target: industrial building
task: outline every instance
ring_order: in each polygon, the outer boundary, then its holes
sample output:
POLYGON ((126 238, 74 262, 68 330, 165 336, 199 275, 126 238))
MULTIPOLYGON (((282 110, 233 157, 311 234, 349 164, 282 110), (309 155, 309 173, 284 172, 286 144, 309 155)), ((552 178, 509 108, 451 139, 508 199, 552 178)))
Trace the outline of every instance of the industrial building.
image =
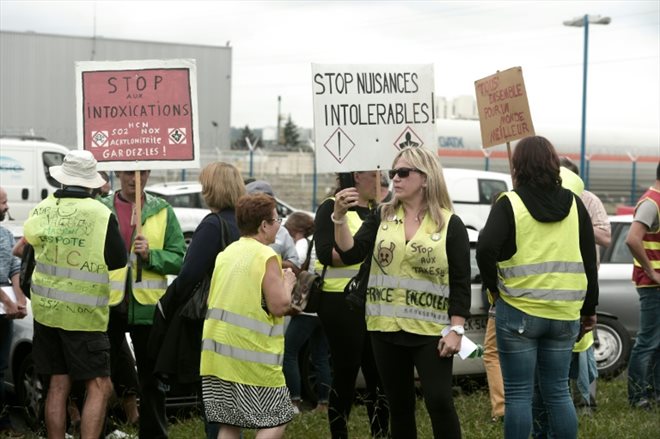
POLYGON ((201 164, 217 159, 219 152, 230 148, 230 120, 232 65, 232 47, 181 44, 85 37, 2 31, 0 37, 0 134, 32 134, 75 149, 77 145, 76 116, 75 61, 145 60, 150 59, 195 59, 197 68, 198 111, 201 164))

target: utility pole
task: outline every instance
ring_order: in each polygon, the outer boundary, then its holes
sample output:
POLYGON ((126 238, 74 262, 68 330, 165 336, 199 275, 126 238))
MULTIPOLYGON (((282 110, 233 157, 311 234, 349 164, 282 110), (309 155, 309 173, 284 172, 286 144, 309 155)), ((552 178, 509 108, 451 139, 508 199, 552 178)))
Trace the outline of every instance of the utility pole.
POLYGON ((277 128, 276 139, 277 145, 281 145, 281 130, 280 126, 281 122, 281 96, 278 95, 277 99, 278 103, 277 116, 277 128))

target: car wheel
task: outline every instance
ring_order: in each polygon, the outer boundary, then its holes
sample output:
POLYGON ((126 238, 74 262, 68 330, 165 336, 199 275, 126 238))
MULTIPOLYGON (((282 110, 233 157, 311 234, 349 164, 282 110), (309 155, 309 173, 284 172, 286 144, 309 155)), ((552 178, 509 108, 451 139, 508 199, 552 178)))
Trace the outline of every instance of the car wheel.
POLYGON ((193 233, 191 232, 187 232, 183 234, 184 236, 184 240, 186 248, 186 250, 189 246, 192 240, 193 233))
POLYGON ((599 377, 607 379, 614 378, 619 375, 626 366, 629 358, 632 342, 630 337, 624 326, 615 318, 602 316, 598 316, 597 329, 596 336, 594 342, 594 353, 599 374, 599 377))
POLYGON ((19 403, 25 410, 26 418, 26 422, 33 431, 37 431, 42 425, 44 418, 44 414, 45 396, 43 384, 35 369, 32 354, 30 353, 25 356, 19 367, 18 379, 16 383, 16 390, 19 403))

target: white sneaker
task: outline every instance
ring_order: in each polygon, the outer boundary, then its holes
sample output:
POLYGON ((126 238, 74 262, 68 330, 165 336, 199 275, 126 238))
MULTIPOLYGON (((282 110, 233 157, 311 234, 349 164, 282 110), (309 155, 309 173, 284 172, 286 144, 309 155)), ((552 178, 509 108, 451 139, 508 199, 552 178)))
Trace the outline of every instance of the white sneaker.
POLYGON ((117 429, 107 435, 105 439, 119 439, 128 438, 129 436, 130 435, 120 430, 117 429))

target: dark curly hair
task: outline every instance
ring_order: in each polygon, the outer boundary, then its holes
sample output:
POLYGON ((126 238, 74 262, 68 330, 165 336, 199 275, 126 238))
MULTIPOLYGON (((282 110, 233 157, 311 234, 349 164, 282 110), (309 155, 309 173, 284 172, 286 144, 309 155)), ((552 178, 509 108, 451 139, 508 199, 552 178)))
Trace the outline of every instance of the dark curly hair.
POLYGON ((249 236, 257 234, 262 221, 272 219, 273 211, 277 205, 274 198, 263 193, 255 193, 241 196, 236 204, 235 211, 237 223, 241 236, 249 236))
POLYGON ((533 136, 524 138, 518 142, 512 157, 513 175, 516 186, 523 186, 528 185, 543 189, 553 189, 561 185, 560 170, 560 160, 553 145, 546 138, 539 136, 533 136))

